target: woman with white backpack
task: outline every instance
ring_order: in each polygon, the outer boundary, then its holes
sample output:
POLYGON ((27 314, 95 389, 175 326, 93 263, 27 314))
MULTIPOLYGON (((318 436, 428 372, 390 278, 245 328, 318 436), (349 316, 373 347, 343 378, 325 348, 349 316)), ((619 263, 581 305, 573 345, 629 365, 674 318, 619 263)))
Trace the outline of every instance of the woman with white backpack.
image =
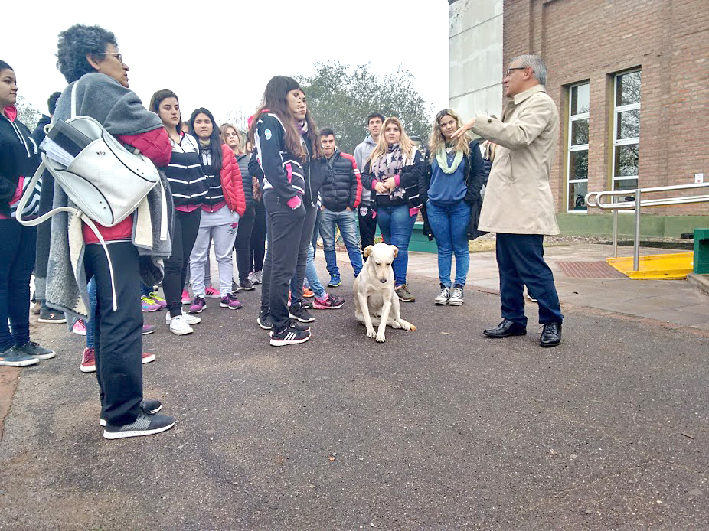
MULTIPOLYGON (((140 302, 140 278, 151 286, 162 274, 157 261, 159 244, 163 257, 170 241, 164 231, 170 213, 165 211, 165 195, 153 188, 147 197, 153 202, 160 196, 164 217, 155 214, 150 217, 152 226, 143 231, 141 209, 111 226, 95 224, 97 231, 86 220, 79 226, 76 216, 62 212, 52 218, 52 233, 47 282, 47 301, 64 310, 86 315, 88 303, 86 282, 93 277, 96 282, 97 308, 95 347, 96 372, 101 394, 101 424, 106 426, 102 436, 111 439, 156 434, 174 426, 175 418, 155 414, 162 406, 158 400, 142 400, 142 314, 140 302), (72 259, 83 256, 83 268, 72 259)), ((169 138, 160 119, 144 107, 137 95, 128 88, 128 67, 124 62, 113 33, 100 27, 77 24, 58 34, 57 66, 69 84, 58 101, 53 126, 74 117, 89 117, 102 126, 103 130, 132 150, 136 149, 160 168, 169 164, 171 152, 169 138)), ((55 173, 54 206, 71 209, 76 201, 70 201, 55 173)), ((113 155, 113 150, 99 153, 108 164, 113 155)))

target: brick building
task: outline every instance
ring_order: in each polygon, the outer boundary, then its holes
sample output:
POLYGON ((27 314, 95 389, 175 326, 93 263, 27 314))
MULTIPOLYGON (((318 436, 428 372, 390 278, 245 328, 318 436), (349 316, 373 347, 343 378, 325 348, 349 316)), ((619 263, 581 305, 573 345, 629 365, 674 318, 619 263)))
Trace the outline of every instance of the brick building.
MULTIPOLYGON (((596 209, 586 212, 582 197, 589 191, 694 183, 696 173, 709 179, 709 2, 705 0, 503 0, 503 62, 506 66, 512 57, 525 53, 541 54, 548 67, 547 90, 559 106, 561 125, 557 158, 551 177, 560 225, 565 233, 609 233, 611 216, 602 214, 596 209)), ((697 226, 709 226, 709 204, 702 203, 668 208, 643 210, 643 233, 676 237, 697 226)), ((621 229, 631 226, 628 219, 621 222, 621 229)), ((470 0, 453 0, 450 4, 466 2, 470 0)))

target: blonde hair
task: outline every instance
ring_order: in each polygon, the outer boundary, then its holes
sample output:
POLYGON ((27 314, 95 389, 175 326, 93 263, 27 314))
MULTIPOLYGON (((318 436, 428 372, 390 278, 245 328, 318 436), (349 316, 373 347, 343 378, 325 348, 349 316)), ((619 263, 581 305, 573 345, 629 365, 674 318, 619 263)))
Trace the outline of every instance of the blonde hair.
MULTIPOLYGON (((457 128, 462 127, 462 121, 457 113, 451 109, 443 109, 437 113, 432 129, 431 138, 429 142, 430 155, 431 161, 435 158, 437 153, 441 146, 445 147, 446 141, 440 129, 440 122, 445 116, 449 116, 455 120, 457 128)), ((472 140, 468 132, 456 139, 454 146, 455 151, 462 151, 465 157, 470 156, 470 147, 469 145, 472 140)))
POLYGON ((415 147, 413 143, 405 132, 401 121, 396 117, 389 117, 384 120, 376 147, 372 152, 368 160, 372 162, 380 157, 385 155, 388 151, 388 144, 385 138, 384 132, 389 124, 393 124, 397 126, 401 134, 399 142, 405 160, 411 158, 415 147))
POLYGON ((244 154, 244 150, 243 141, 244 137, 242 133, 233 125, 229 123, 223 123, 220 127, 220 136, 223 144, 227 144, 226 140, 229 129, 233 129, 236 133, 239 139, 239 151, 238 155, 244 154))

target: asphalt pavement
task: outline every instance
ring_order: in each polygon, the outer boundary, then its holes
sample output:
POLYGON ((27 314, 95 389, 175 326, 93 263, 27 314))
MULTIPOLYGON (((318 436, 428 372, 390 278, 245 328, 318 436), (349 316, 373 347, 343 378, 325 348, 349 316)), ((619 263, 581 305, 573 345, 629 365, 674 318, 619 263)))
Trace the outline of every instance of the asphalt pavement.
MULTIPOLYGON (((165 413, 177 417, 176 428, 157 436, 105 441, 98 423, 99 407, 96 377, 79 372, 83 339, 56 325, 33 325, 33 338, 59 351, 56 358, 21 370, 0 445, 0 529, 535 529, 709 529, 709 334, 704 327, 592 306, 581 298, 564 304, 563 342, 558 348, 540 349, 535 304, 528 303, 529 335, 493 341, 482 336, 482 329, 499 321, 499 299, 491 276, 494 252, 474 257, 466 297, 464 307, 436 307, 435 256, 412 252, 409 284, 418 301, 402 304, 402 316, 417 326, 415 333, 387 329, 387 343, 377 344, 354 319, 351 272, 345 253, 338 253, 344 284, 331 291, 348 299, 342 310, 314 310, 313 339, 304 345, 274 348, 255 322, 260 290, 238 294, 245 307, 237 311, 222 309, 212 299, 193 335, 178 337, 168 333, 162 312, 144 314, 146 323, 159 325, 156 333, 145 338, 145 350, 156 353, 157 361, 144 367, 144 396, 163 400, 165 413)), ((677 283, 674 294, 702 310, 709 300, 707 296, 677 283)), ((594 261, 595 255, 549 247, 547 257, 594 261)), ((572 282, 583 294, 590 278, 572 282)), ((559 286, 567 279, 554 264, 559 286)), ((320 279, 327 279, 319 252, 320 279)), ((671 296, 652 292, 644 298, 671 296)))

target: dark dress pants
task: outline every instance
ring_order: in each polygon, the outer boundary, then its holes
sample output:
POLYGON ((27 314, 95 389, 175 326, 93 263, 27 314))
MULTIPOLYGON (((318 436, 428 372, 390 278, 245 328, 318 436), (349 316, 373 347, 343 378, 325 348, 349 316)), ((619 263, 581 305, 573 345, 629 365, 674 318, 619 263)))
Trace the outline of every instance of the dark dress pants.
POLYGON ((500 279, 501 313, 503 318, 527 326, 527 318, 524 314, 524 284, 528 287, 529 292, 537 299, 539 310, 539 323, 544 324, 563 321, 552 271, 544 260, 543 235, 525 234, 498 234, 496 236, 496 254, 500 279))

